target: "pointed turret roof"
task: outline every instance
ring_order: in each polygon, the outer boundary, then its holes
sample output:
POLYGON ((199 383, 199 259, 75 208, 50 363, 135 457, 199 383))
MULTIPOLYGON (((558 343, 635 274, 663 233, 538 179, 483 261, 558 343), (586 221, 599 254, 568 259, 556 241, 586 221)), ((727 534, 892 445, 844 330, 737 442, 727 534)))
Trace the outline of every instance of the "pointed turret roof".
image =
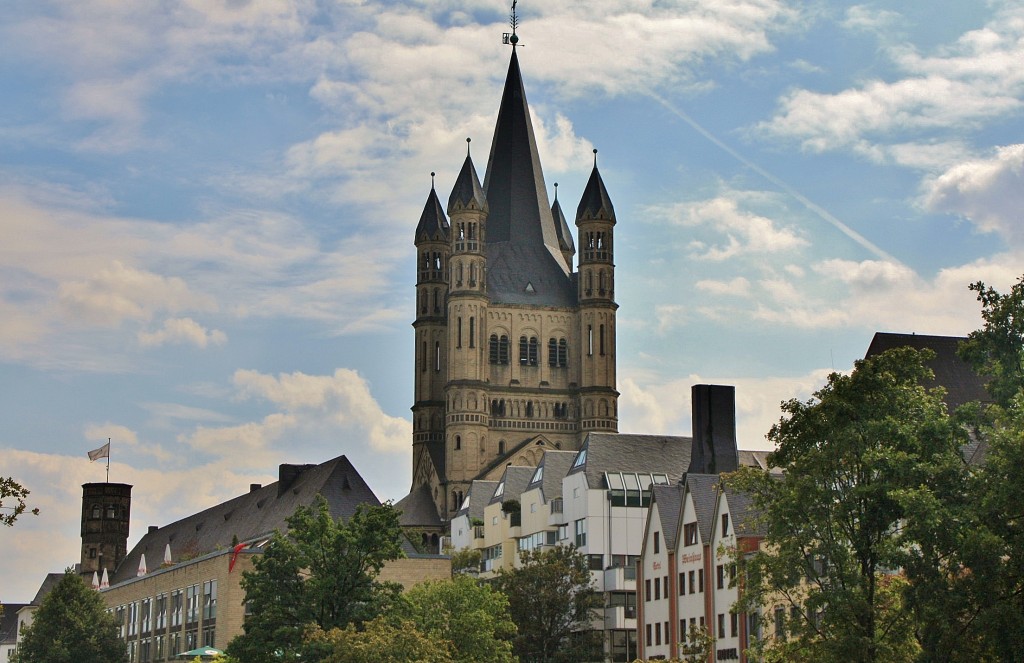
POLYGON ((578 207, 576 221, 603 218, 615 222, 615 215, 613 206, 597 167, 596 162, 578 207))
POLYGON ((489 210, 486 233, 488 264, 488 294, 495 303, 524 303, 558 306, 574 306, 575 293, 570 276, 572 270, 563 257, 555 222, 552 216, 516 51, 513 50, 491 146, 484 184, 489 210))
POLYGON ((425 240, 440 239, 448 239, 449 224, 436 194, 433 185, 416 228, 415 238, 417 242, 425 240))
POLYGON ((466 208, 488 210, 486 195, 477 175, 471 156, 468 153, 448 201, 448 213, 451 214, 456 211, 466 208))
POLYGON ((575 247, 571 231, 568 225, 567 220, 562 210, 559 202, 557 198, 557 188, 556 191, 556 197, 551 209, 556 228, 560 249, 564 252, 575 254, 575 247))

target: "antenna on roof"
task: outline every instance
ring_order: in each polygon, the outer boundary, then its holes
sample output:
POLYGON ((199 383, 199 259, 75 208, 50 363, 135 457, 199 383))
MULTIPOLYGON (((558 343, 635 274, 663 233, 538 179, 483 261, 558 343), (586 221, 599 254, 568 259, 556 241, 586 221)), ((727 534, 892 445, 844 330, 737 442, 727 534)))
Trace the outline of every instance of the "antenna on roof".
POLYGON ((511 44, 514 50, 520 40, 517 35, 518 19, 516 9, 517 0, 513 0, 511 7, 511 11, 509 24, 512 29, 512 33, 503 33, 503 44, 511 44))

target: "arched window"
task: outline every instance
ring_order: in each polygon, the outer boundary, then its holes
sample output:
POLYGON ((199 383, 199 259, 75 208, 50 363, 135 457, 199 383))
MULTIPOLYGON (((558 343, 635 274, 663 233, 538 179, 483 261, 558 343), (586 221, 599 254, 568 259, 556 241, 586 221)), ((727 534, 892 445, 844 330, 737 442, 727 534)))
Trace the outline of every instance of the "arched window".
POLYGON ((470 316, 469 321, 469 347, 474 349, 475 345, 475 317, 470 316))
POLYGON ((437 287, 433 291, 433 307, 434 313, 440 313, 441 306, 439 290, 437 287))
POLYGON ((566 339, 563 338, 559 340, 558 349, 558 366, 563 368, 568 366, 568 352, 566 339))
POLYGON ((510 344, 509 339, 506 335, 502 335, 499 340, 499 363, 505 365, 509 363, 509 349, 510 344))
POLYGON ((420 291, 419 295, 420 301, 420 308, 422 313, 428 313, 428 304, 427 293, 424 291, 420 291))
POLYGON ((476 284, 476 266, 475 262, 470 264, 469 285, 474 287, 476 284))
POLYGON ((519 361, 521 365, 527 365, 529 361, 528 344, 528 340, 525 335, 520 337, 519 342, 519 361))
POLYGON ((538 339, 535 337, 531 337, 529 340, 529 365, 534 366, 538 366, 538 339))
POLYGON ((532 402, 527 402, 525 410, 525 418, 532 418, 534 413, 533 404, 532 402))
POLYGON ((491 364, 499 364, 499 342, 497 334, 492 334, 489 339, 489 360, 491 364))
POLYGON ((456 450, 460 450, 461 448, 461 438, 458 434, 457 436, 456 434, 454 444, 454 449, 456 450))
POLYGON ((427 344, 424 340, 421 344, 421 372, 426 372, 427 368, 427 344))
POLYGON ((548 344, 548 351, 549 355, 548 360, 549 367, 556 367, 558 364, 558 344, 556 338, 550 338, 548 344))
POLYGON ((107 505, 106 510, 106 518, 111 519, 116 517, 116 507, 113 505, 107 505))
POLYGON ((92 504, 91 519, 100 519, 102 514, 101 506, 98 504, 92 504))
POLYGON ((439 372, 441 369, 441 349, 439 341, 435 341, 435 372, 439 372))
POLYGON ((599 327, 599 352, 601 356, 605 356, 605 325, 601 324, 599 327))
POLYGON ((498 443, 498 454, 500 455, 504 455, 505 453, 505 441, 501 439, 498 443))
POLYGON ((461 349, 462 345, 462 319, 460 315, 457 319, 457 342, 456 347, 461 349))
POLYGON ((593 329, 592 325, 588 325, 587 330, 587 352, 588 356, 592 356, 594 352, 594 348, 593 329))

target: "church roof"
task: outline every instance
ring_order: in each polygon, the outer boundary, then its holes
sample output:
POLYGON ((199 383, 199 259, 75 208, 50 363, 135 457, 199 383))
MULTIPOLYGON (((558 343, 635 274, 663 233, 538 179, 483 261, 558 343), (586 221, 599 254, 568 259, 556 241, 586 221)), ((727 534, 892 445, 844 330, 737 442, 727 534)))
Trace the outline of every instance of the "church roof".
POLYGON ((613 206, 597 167, 596 162, 577 209, 577 224, 580 220, 595 219, 608 219, 615 223, 615 214, 613 206))
POLYGON ((379 501, 348 459, 343 455, 318 465, 282 465, 279 481, 260 487, 255 486, 249 492, 162 527, 152 527, 122 561, 110 579, 111 585, 136 578, 141 556, 145 554, 148 568, 153 571, 161 565, 166 547, 170 545, 172 559, 175 563, 231 547, 233 541, 246 542, 270 535, 274 530, 287 530, 286 519, 301 506, 311 506, 320 494, 327 500, 332 518, 339 519, 351 516, 359 504, 380 505, 379 501))
POLYGON ((557 233, 560 249, 564 252, 569 252, 575 255, 575 247, 573 237, 565 216, 562 210, 556 194, 556 197, 551 210, 557 233))
POLYGON ((432 187, 417 226, 415 236, 416 241, 442 240, 447 241, 449 224, 433 187, 432 187))
POLYGON ((967 339, 959 337, 877 332, 874 336, 864 358, 871 357, 897 347, 911 347, 918 350, 927 348, 935 352, 935 358, 926 364, 934 372, 934 380, 924 385, 929 388, 941 386, 946 390, 945 403, 951 411, 965 403, 974 401, 991 402, 991 398, 985 388, 985 379, 974 371, 972 367, 958 356, 957 351, 960 343, 967 339))
POLYGON ((448 213, 451 214, 460 209, 481 209, 486 210, 488 206, 486 196, 478 178, 471 156, 467 154, 465 161, 450 195, 448 203, 448 213))
POLYGON ((404 527, 441 527, 442 521, 437 511, 436 505, 431 495, 429 484, 421 484, 395 504, 395 507, 401 511, 400 524, 404 527))
POLYGON ((575 293, 570 276, 571 269, 562 256, 558 234, 549 203, 517 56, 513 50, 493 137, 484 183, 489 211, 485 238, 488 262, 488 294, 493 302, 500 303, 570 306, 575 303, 575 293))

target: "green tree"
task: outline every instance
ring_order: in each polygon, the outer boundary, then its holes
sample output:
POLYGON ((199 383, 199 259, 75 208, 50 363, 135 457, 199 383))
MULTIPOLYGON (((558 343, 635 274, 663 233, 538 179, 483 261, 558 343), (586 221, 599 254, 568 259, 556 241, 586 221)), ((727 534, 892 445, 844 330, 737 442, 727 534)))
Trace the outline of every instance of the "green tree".
POLYGON ((514 652, 523 663, 573 662, 592 659, 595 649, 600 650, 599 633, 588 630, 600 606, 600 597, 593 585, 586 558, 572 546, 556 546, 544 551, 534 550, 521 552, 522 566, 511 570, 500 569, 496 582, 497 587, 508 597, 510 613, 518 631, 513 641, 514 652))
POLYGON ((323 663, 449 663, 453 660, 449 654, 448 643, 425 634, 418 629, 416 624, 410 621, 394 620, 383 615, 363 624, 363 629, 357 629, 354 624, 325 631, 313 626, 306 634, 307 649, 316 657, 311 659, 323 663))
POLYGON ((832 374, 810 402, 792 400, 783 404, 784 418, 770 430, 768 438, 778 446, 768 462, 785 473, 780 476, 745 467, 728 479, 752 496, 767 534, 761 551, 740 560, 747 580, 741 610, 781 602, 786 608, 788 640, 765 642, 765 649, 786 647, 789 660, 840 660, 852 662, 912 661, 918 650, 913 620, 902 604, 902 596, 891 588, 896 571, 906 567, 919 551, 921 529, 909 530, 906 524, 940 519, 952 494, 962 495, 965 471, 959 451, 961 438, 946 411, 939 389, 928 391, 920 385, 932 376, 924 362, 933 356, 931 352, 900 348, 857 362, 851 375, 832 374))
MULTIPOLYGON (((13 526, 19 517, 26 511, 27 507, 25 499, 31 492, 11 477, 0 477, 0 525, 13 526)), ((39 511, 37 508, 31 510, 32 515, 38 515, 39 511)))
POLYGON ((83 579, 69 569, 63 577, 44 599, 34 616, 33 623, 24 632, 13 663, 122 663, 127 661, 125 646, 118 636, 118 628, 112 615, 106 612, 106 608, 99 594, 87 586, 83 579))
POLYGON ((987 389, 997 404, 1003 407, 1008 407, 1024 385, 1024 275, 1005 295, 979 281, 968 287, 978 293, 977 298, 982 306, 983 328, 972 332, 960 348, 960 356, 973 365, 979 373, 989 378, 987 389))
POLYGON ((459 575, 450 580, 429 581, 416 585, 403 595, 397 611, 401 618, 415 624, 419 631, 435 640, 451 643, 451 660, 461 663, 472 663, 478 661, 501 663, 513 661, 511 639, 516 634, 516 627, 509 614, 509 601, 505 595, 465 575, 459 575))
POLYGON ((378 582, 377 577, 385 562, 401 557, 399 514, 389 503, 379 506, 360 505, 349 519, 336 521, 331 517, 326 500, 319 496, 312 508, 300 507, 288 520, 288 532, 275 532, 263 555, 254 559, 254 570, 243 574, 242 584, 251 613, 244 623, 244 632, 230 642, 227 651, 232 657, 251 663, 275 663, 300 660, 305 645, 303 634, 312 625, 327 631, 372 619, 392 607, 401 588, 396 584, 378 582))

